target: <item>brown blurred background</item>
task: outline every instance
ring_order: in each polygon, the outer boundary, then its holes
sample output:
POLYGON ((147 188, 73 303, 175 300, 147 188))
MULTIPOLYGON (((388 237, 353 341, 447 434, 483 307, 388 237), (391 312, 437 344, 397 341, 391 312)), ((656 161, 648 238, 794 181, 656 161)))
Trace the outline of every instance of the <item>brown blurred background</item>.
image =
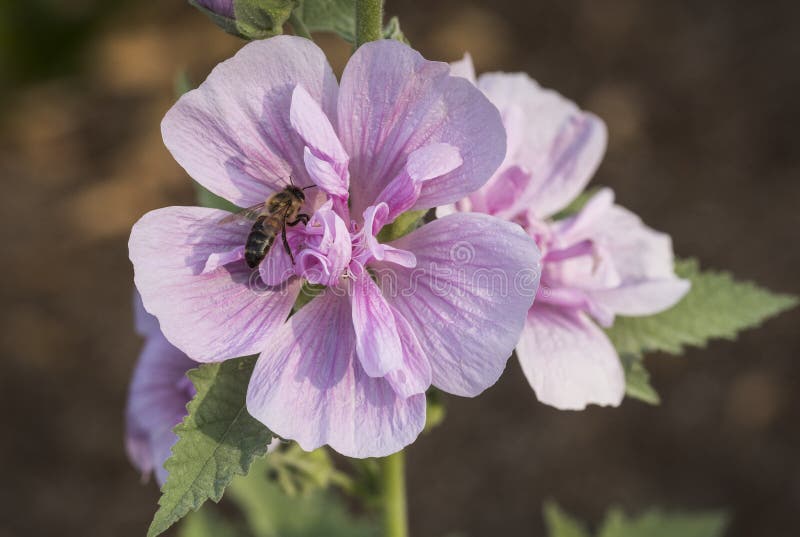
MULTIPOLYGON (((122 452, 122 414, 127 382, 140 344, 131 327, 132 271, 126 255, 129 226, 149 208, 193 202, 190 183, 162 145, 158 123, 173 101, 173 77, 184 67, 196 82, 243 43, 222 33, 182 1, 134 2, 30 0, 0 4, 0 173, 2 177, 2 364, 0 400, 6 425, 0 449, 0 536, 142 536, 156 505, 157 487, 141 485, 122 452)), ((399 15, 408 38, 430 59, 453 60, 470 49, 479 70, 523 70, 603 117, 610 124, 610 147, 595 183, 615 187, 619 201, 674 237, 676 251, 777 290, 800 294, 798 143, 800 72, 799 6, 794 2, 592 0, 388 1, 388 12, 399 15)), ((434 434, 423 437, 409 449, 411 522, 414 537, 441 537, 451 531, 471 536, 531 537, 544 534, 539 510, 545 498, 554 498, 580 517, 597 522, 611 503, 633 511, 655 504, 673 508, 728 508, 734 515, 730 537, 795 537, 800 503, 800 366, 797 309, 732 342, 718 342, 679 358, 653 355, 647 360, 664 403, 658 408, 628 400, 622 407, 564 414, 538 404, 515 362, 498 384, 477 400, 448 399, 449 418, 434 434)), ((331 38, 319 38, 340 69, 349 50, 331 38)))

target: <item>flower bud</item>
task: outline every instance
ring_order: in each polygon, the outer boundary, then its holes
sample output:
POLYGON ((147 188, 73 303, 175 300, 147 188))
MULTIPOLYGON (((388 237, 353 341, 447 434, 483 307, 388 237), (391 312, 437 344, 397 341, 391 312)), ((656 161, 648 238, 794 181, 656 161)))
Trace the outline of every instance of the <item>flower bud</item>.
POLYGON ((260 39, 277 35, 282 33, 283 25, 288 19, 296 5, 295 0, 189 0, 189 3, 204 13, 217 25, 230 34, 246 39, 260 39))

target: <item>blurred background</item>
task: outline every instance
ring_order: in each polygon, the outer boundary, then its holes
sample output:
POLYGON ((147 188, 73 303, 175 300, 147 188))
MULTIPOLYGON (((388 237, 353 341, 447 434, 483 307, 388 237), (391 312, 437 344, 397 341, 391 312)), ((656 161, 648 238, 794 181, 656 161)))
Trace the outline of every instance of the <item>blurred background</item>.
MULTIPOLYGON (((0 536, 142 536, 156 507, 157 486, 142 484, 124 456, 122 414, 128 381, 140 344, 131 327, 132 270, 126 255, 130 225, 148 209, 193 201, 191 183, 163 146, 158 123, 173 101, 173 81, 181 68, 196 82, 241 46, 181 0, 151 2, 28 0, 0 3, 0 208, 2 248, 2 366, 0 396, 6 427, 0 450, 0 536)), ((388 1, 387 12, 398 15, 409 40, 429 59, 455 60, 469 49, 479 70, 524 71, 603 117, 611 129, 609 151, 594 183, 613 186, 619 200, 654 227, 672 234, 677 252, 779 291, 799 294, 800 160, 796 126, 800 120, 799 5, 794 2, 592 0, 388 1)), ((629 400, 620 408, 566 414, 538 404, 514 361, 498 384, 477 400, 448 398, 449 417, 434 434, 424 436, 408 450, 411 523, 414 537, 440 537, 452 531, 466 535, 542 536, 541 504, 550 497, 584 520, 599 521, 609 504, 636 511, 651 505, 690 509, 727 508, 734 514, 730 537, 794 537, 800 500, 800 311, 794 310, 731 342, 718 342, 680 357, 653 355, 646 360, 664 402, 657 408, 629 400)), ((319 37, 337 69, 344 65, 349 48, 331 37, 319 37)))

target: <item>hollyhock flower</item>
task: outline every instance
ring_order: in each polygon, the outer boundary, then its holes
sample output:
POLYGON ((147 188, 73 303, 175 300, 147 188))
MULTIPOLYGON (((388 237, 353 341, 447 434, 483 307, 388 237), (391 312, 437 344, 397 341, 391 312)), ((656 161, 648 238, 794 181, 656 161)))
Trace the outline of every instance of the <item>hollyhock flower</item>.
POLYGON ((184 95, 163 120, 162 131, 167 148, 194 179, 216 194, 243 208, 257 204, 291 184, 306 190, 301 212, 310 218, 286 229, 294 264, 279 238, 257 269, 249 269, 242 256, 250 226, 219 224, 229 212, 200 207, 172 207, 149 212, 134 226, 129 245, 137 285, 146 308, 157 317, 166 338, 195 359, 206 363, 260 352, 248 391, 247 410, 275 433, 310 450, 325 444, 351 457, 384 456, 414 441, 425 423, 425 391, 432 385, 456 395, 474 396, 497 381, 517 341, 538 284, 538 249, 519 226, 482 214, 460 214, 434 221, 393 242, 381 243, 377 234, 401 213, 454 202, 483 185, 505 155, 505 136, 498 110, 471 84, 449 74, 449 65, 428 61, 406 45, 389 40, 365 44, 353 54, 338 84, 322 52, 308 39, 283 36, 247 44, 235 57, 217 66, 202 86, 184 95), (287 320, 303 281, 323 286, 320 294, 287 320))
POLYGON ((603 121, 552 91, 542 89, 525 74, 489 73, 476 78, 469 55, 452 65, 452 73, 474 82, 499 109, 509 137, 505 160, 485 186, 451 206, 438 209, 439 216, 458 211, 478 211, 521 224, 542 249, 542 278, 536 302, 529 312, 516 352, 523 370, 540 401, 561 409, 583 409, 588 404, 619 405, 625 393, 624 373, 618 355, 601 327, 612 326, 615 315, 634 316, 655 314, 676 304, 689 290, 689 282, 676 277, 673 270, 673 255, 670 236, 650 229, 633 213, 613 203, 613 193, 608 189, 600 189, 577 214, 555 222, 552 217, 567 206, 583 191, 599 164, 606 148, 606 130, 603 121))
POLYGON ((172 431, 173 427, 181 422, 186 413, 186 405, 194 395, 194 388, 185 373, 198 365, 166 340, 160 330, 156 319, 145 311, 137 294, 134 299, 134 313, 137 332, 146 340, 138 360, 130 385, 126 410, 126 451, 131 462, 141 473, 145 480, 153 471, 160 486, 166 481, 167 473, 163 466, 170 454, 177 437, 172 431))

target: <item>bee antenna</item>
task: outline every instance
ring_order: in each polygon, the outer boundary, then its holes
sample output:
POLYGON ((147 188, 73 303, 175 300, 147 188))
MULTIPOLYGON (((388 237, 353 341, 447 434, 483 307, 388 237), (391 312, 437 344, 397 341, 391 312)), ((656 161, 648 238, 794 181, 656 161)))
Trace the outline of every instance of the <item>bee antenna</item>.
POLYGON ((304 190, 302 191, 312 188, 314 188, 318 185, 309 185, 311 186, 304 187, 300 190, 304 190))

